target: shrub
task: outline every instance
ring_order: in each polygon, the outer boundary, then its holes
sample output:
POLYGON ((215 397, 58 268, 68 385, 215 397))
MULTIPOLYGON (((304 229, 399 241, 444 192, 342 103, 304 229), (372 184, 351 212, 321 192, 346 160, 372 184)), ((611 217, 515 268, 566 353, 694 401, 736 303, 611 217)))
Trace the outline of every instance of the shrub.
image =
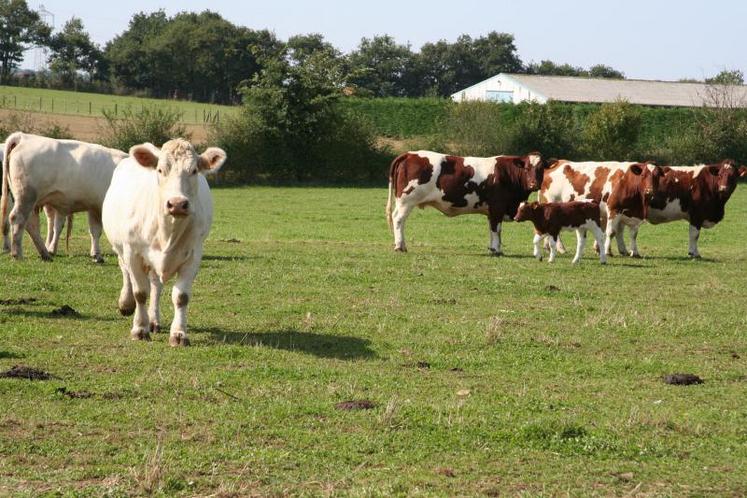
POLYGON ((14 111, 7 114, 0 122, 0 142, 4 142, 6 137, 12 133, 19 131, 41 135, 57 139, 67 139, 72 137, 69 128, 61 125, 55 121, 47 121, 40 123, 38 114, 22 111, 14 111))
POLYGON ((216 128, 212 139, 227 152, 230 163, 224 178, 237 181, 357 183, 383 180, 390 156, 376 148, 376 135, 370 123, 358 114, 340 105, 340 90, 335 83, 339 78, 334 61, 325 53, 316 53, 295 64, 284 56, 269 61, 254 85, 244 91, 244 105, 240 114, 216 128))
POLYGON ((518 113, 511 134, 511 141, 508 150, 515 154, 523 154, 533 151, 539 151, 546 157, 572 157, 576 155, 576 149, 579 139, 579 133, 572 107, 551 101, 547 104, 529 103, 523 103, 517 106, 518 113))
POLYGON ((150 142, 159 147, 168 140, 179 137, 189 139, 190 135, 184 125, 180 123, 183 114, 178 110, 162 107, 145 107, 138 111, 126 109, 116 116, 113 111, 103 111, 106 122, 106 127, 101 136, 101 141, 104 145, 124 151, 128 151, 133 146, 141 143, 150 142))
POLYGON ((622 100, 613 103, 601 105, 598 110, 590 115, 583 126, 582 143, 581 149, 585 155, 596 160, 637 160, 637 148, 642 120, 640 108, 622 100))

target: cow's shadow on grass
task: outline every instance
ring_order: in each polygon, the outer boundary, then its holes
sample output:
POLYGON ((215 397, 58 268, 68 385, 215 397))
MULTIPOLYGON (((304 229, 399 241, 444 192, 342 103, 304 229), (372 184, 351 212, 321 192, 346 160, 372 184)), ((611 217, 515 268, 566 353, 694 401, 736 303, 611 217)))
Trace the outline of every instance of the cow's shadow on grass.
POLYGON ((322 358, 332 358, 344 360, 374 359, 378 356, 370 347, 370 341, 358 337, 331 335, 293 330, 272 331, 256 333, 228 332, 211 328, 204 329, 194 328, 193 332, 209 334, 211 342, 216 343, 236 344, 255 347, 264 347, 308 354, 322 358))

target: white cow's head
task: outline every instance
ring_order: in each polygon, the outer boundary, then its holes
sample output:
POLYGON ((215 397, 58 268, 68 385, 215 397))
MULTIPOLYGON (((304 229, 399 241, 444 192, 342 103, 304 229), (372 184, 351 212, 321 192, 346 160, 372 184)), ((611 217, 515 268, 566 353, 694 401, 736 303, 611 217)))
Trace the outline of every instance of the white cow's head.
POLYGON ((198 155, 191 143, 183 139, 175 139, 165 143, 160 149, 149 143, 138 145, 131 148, 129 153, 137 163, 144 167, 156 170, 159 185, 160 203, 164 213, 176 217, 185 217, 191 213, 191 200, 196 198, 198 191, 198 173, 214 173, 220 169, 226 159, 226 154, 222 149, 213 147, 209 148, 202 154, 198 155))

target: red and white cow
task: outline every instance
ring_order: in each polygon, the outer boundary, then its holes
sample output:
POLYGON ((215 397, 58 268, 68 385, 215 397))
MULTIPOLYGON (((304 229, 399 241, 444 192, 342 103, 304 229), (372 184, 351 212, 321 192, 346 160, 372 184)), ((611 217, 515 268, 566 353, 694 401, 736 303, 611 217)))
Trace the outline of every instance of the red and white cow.
POLYGON ((218 148, 209 148, 200 156, 187 140, 177 139, 168 142, 160 149, 151 144, 137 145, 130 149, 130 156, 117 166, 103 204, 103 218, 104 230, 117 255, 123 277, 123 284, 118 303, 119 310, 124 315, 135 313, 131 334, 132 340, 148 340, 151 331, 160 331, 159 299, 163 284, 173 276, 176 280, 172 293, 175 315, 170 327, 170 346, 187 346, 187 306, 190 300, 192 285, 200 267, 203 243, 211 228, 213 208, 209 185, 203 174, 217 172, 226 160, 226 153, 218 148), (149 294, 151 298, 149 309, 145 308, 149 294))
MULTIPOLYGON (((689 167, 663 167, 663 175, 659 181, 657 192, 650 204, 646 221, 656 224, 680 220, 686 220, 690 222, 688 255, 693 258, 701 257, 697 245, 701 228, 712 228, 724 218, 726 204, 736 187, 738 178, 747 175, 747 167, 737 167, 734 161, 725 160, 718 164, 689 167)), ((631 232, 632 243, 635 244, 636 232, 631 232)))
MULTIPOLYGON (((617 241, 618 249, 622 255, 628 254, 622 235, 622 225, 630 226, 631 232, 637 233, 639 227, 646 217, 649 203, 658 187, 658 182, 663 173, 660 167, 647 163, 617 162, 573 162, 562 160, 556 162, 546 170, 539 195, 540 202, 567 202, 575 200, 592 200, 600 204, 601 224, 605 229, 606 236, 604 252, 611 256, 611 243, 613 236, 617 241)), ((635 257, 641 257, 634 239, 629 255, 635 257)))
POLYGON ((102 231, 101 220, 101 207, 115 167, 127 154, 121 151, 97 145, 71 140, 60 140, 19 132, 11 135, 6 139, 3 161, 2 197, 0 201, 0 218, 3 224, 9 219, 11 235, 10 251, 14 258, 22 258, 22 240, 24 228, 28 231, 42 259, 47 260, 51 259, 50 253, 40 235, 39 222, 39 206, 49 206, 62 216, 81 211, 88 211, 92 246, 91 255, 97 262, 101 260, 99 240, 102 231), (15 202, 13 209, 8 213, 11 191, 15 202))
POLYGON ((427 151, 406 152, 396 158, 391 165, 389 179, 389 194, 386 209, 387 220, 394 233, 395 250, 405 252, 405 221, 414 207, 432 206, 448 216, 478 213, 488 216, 490 235, 489 250, 496 255, 502 255, 501 234, 501 222, 512 220, 520 203, 526 201, 531 192, 538 190, 542 181, 545 163, 539 153, 532 153, 525 156, 461 157, 427 151))
MULTIPOLYGON (((519 208, 514 220, 518 222, 531 221, 535 227, 534 248, 534 256, 541 261, 542 257, 542 240, 547 236, 550 244, 550 256, 548 260, 551 264, 555 259, 557 250, 556 245, 560 232, 564 230, 572 230, 576 232, 577 238, 577 251, 572 263, 579 263, 583 254, 587 233, 590 229, 599 247, 603 247, 605 237, 600 226, 600 209, 599 204, 593 201, 572 201, 570 202, 554 202, 542 204, 538 202, 522 203, 519 208)), ((605 251, 600 251, 599 257, 602 264, 606 264, 606 255, 605 251)))

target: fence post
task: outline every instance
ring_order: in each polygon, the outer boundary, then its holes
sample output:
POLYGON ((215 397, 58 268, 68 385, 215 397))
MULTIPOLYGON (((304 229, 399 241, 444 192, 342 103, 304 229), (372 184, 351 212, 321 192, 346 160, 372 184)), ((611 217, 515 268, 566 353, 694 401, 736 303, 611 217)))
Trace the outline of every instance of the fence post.
POLYGON ((89 101, 89 115, 92 115, 92 103, 93 102, 89 101))
POLYGON ((115 117, 118 116, 118 103, 115 103, 115 117))
POLYGON ((52 97, 51 102, 51 112, 54 113, 54 100, 52 97))

